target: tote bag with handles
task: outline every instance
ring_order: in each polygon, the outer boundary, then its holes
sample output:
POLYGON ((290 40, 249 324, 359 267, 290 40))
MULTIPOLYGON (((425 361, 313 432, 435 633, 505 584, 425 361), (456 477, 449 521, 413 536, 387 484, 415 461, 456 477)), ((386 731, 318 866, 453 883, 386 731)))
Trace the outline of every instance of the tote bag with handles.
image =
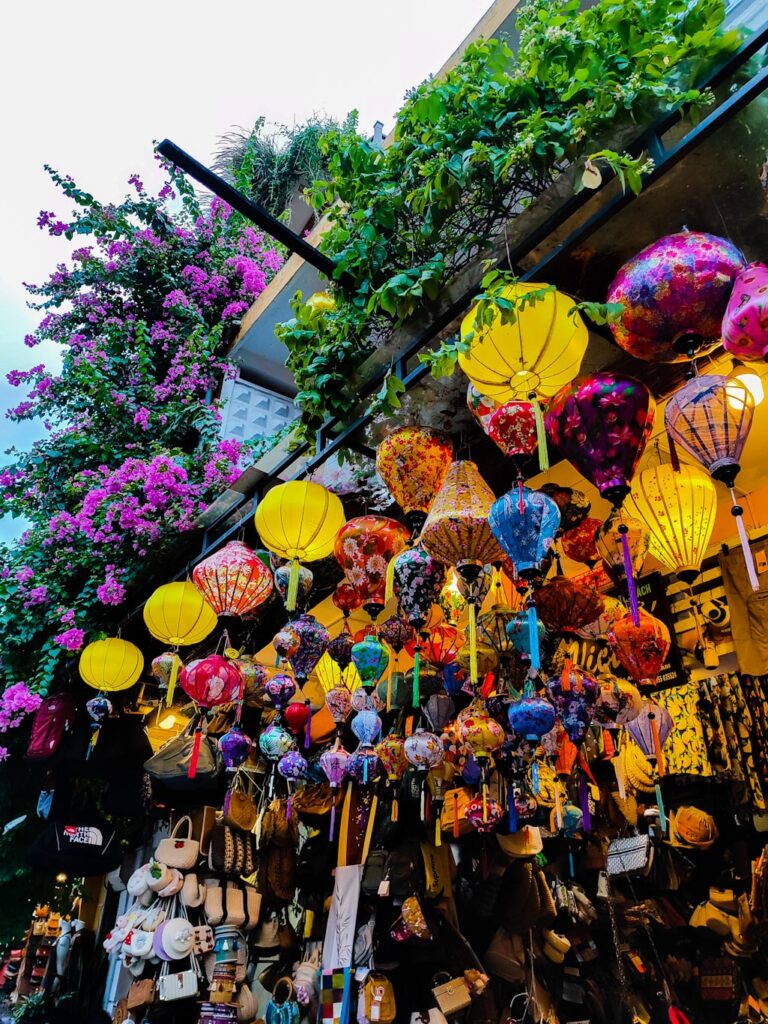
POLYGON ((199 858, 200 848, 199 842, 193 839, 193 827, 191 818, 187 815, 178 820, 171 832, 170 836, 161 840, 155 852, 155 858, 170 867, 187 870, 195 866, 199 858), (182 826, 185 831, 185 835, 181 835, 182 826))

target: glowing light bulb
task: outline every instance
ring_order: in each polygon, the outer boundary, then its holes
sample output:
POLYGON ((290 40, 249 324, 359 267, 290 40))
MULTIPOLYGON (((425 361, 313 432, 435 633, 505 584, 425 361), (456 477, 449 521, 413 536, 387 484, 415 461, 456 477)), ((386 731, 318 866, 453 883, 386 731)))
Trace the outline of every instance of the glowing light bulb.
MULTIPOLYGON (((730 377, 739 380, 752 396, 755 406, 759 405, 764 400, 764 388, 761 377, 753 368, 735 360, 730 377)), ((728 401, 732 408, 740 409, 742 402, 737 388, 733 394, 727 388, 728 401)))

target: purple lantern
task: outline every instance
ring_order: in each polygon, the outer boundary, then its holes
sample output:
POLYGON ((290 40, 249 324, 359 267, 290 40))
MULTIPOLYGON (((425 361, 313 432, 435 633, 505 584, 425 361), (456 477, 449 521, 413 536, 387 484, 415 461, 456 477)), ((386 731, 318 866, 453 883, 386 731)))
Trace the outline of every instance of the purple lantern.
POLYGON ((371 784, 377 781, 383 772, 382 763, 375 750, 372 746, 360 746, 349 758, 347 769, 349 777, 360 784, 365 785, 371 784))
POLYGON ((242 730, 238 725, 234 725, 230 730, 220 737, 218 743, 226 769, 230 771, 236 770, 247 758, 252 746, 252 741, 242 730))
POLYGON ((545 424, 548 437, 583 475, 598 488, 601 495, 616 506, 620 505, 630 488, 630 482, 652 429, 656 403, 649 389, 640 381, 608 371, 582 378, 562 388, 554 397, 545 415, 545 424))
POLYGON ((277 764, 277 769, 280 775, 288 780, 295 781, 300 780, 306 777, 308 769, 308 764, 304 757, 296 750, 290 750, 280 758, 277 764))
POLYGON ((673 728, 673 720, 668 710, 655 702, 647 700, 638 716, 625 724, 625 728, 635 741, 646 756, 650 758, 659 758, 660 752, 673 728))
POLYGON ((330 637, 326 628, 311 615, 307 614, 301 614, 291 624, 291 628, 298 634, 300 642, 297 651, 290 656, 289 660, 297 679, 302 683, 307 680, 311 672, 329 645, 330 637))
POLYGON ((332 802, 331 809, 330 838, 333 839, 334 833, 336 804, 335 797, 335 790, 341 786, 347 775, 348 762, 350 756, 338 739, 334 746, 323 753, 319 759, 320 766, 327 778, 332 789, 334 798, 332 802))
POLYGON ((600 686, 593 677, 568 661, 565 666, 561 675, 553 677, 547 684, 547 692, 555 708, 559 719, 569 739, 575 744, 581 743, 585 737, 594 713, 594 709, 600 692, 600 686))
POLYGON ((414 633, 413 627, 404 619, 395 615, 389 618, 379 626, 378 633, 380 639, 387 643, 393 650, 398 655, 405 645, 413 639, 414 633))
POLYGON ((354 641, 348 630, 344 629, 339 635, 330 641, 327 650, 328 655, 339 667, 342 671, 347 668, 351 662, 352 658, 351 652, 354 645, 354 641))
POLYGON ((618 320, 610 325, 617 344, 636 358, 653 361, 672 362, 704 354, 720 343, 722 320, 736 279, 746 262, 742 253, 729 241, 706 233, 686 231, 666 236, 644 249, 622 267, 608 290, 608 302, 623 304, 623 310, 618 320))
POLYGON ((284 673, 277 673, 267 681, 264 687, 265 694, 276 709, 283 710, 291 701, 295 694, 297 689, 296 684, 292 677, 284 673))
POLYGON ((555 708, 549 701, 536 695, 533 683, 529 680, 525 685, 523 697, 509 706, 508 718, 511 729, 517 734, 532 742, 537 742, 554 727, 556 718, 555 708))

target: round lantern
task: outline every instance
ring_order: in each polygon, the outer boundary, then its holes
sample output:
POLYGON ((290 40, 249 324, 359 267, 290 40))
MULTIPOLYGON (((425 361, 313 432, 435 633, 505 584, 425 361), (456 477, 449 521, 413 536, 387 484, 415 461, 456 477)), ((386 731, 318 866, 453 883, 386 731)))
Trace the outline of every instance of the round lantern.
POLYGON ((323 752, 319 759, 320 766, 326 776, 331 787, 333 799, 331 804, 330 839, 334 839, 336 805, 335 792, 342 784, 347 775, 347 767, 350 756, 338 739, 333 747, 323 752))
POLYGON ((537 592, 536 605, 538 614, 548 629, 554 631, 574 631, 592 622, 602 613, 604 606, 604 597, 593 588, 565 576, 556 576, 550 580, 537 592))
MULTIPOLYGON (((277 567, 273 572, 275 587, 283 603, 287 606, 289 588, 294 570, 293 565, 288 564, 277 567)), ((296 587, 296 606, 304 605, 303 604, 311 591, 314 580, 314 574, 305 566, 299 566, 297 574, 298 580, 296 587)))
POLYGON ((182 670, 179 682, 182 689, 196 704, 203 708, 209 709, 218 705, 230 703, 239 697, 243 682, 242 677, 236 665, 221 655, 213 654, 205 658, 193 661, 182 670))
POLYGON ((378 630, 379 638, 388 644, 394 651, 396 656, 414 636, 414 628, 405 620, 397 616, 392 616, 381 624, 378 630))
POLYGON ((735 281, 722 323, 722 339, 725 350, 739 359, 750 361, 763 361, 768 355, 768 265, 754 262, 740 271, 735 281))
POLYGON ((597 561, 599 556, 596 545, 596 535, 602 524, 601 520, 591 517, 587 517, 576 527, 562 534, 561 541, 563 554, 571 560, 585 564, 591 568, 597 561))
MULTIPOLYGON (((287 705, 283 713, 283 720, 294 736, 297 736, 301 729, 305 727, 310 718, 311 710, 309 702, 305 701, 293 701, 287 705)), ((310 746, 307 741, 304 746, 310 746)))
POLYGON ((461 339, 469 344, 468 351, 459 354, 459 366, 480 393, 499 402, 528 397, 532 393, 545 397, 551 396, 577 375, 588 343, 588 331, 571 298, 547 285, 518 282, 502 290, 499 297, 515 307, 514 319, 503 315, 498 308, 489 324, 479 324, 477 308, 472 309, 461 324, 461 339))
POLYGON ((409 527, 414 534, 418 533, 435 496, 442 485, 453 457, 453 447, 450 441, 432 430, 420 427, 409 426, 395 430, 379 444, 376 454, 376 470, 394 499, 402 508, 409 527))
POLYGON ((503 815, 502 807, 498 802, 492 799, 486 799, 478 796, 471 799, 466 806, 465 815, 468 822, 480 833, 487 833, 492 831, 500 821, 503 815))
POLYGON ((331 596, 332 604, 342 612, 345 619, 347 619, 352 611, 362 606, 364 598, 360 596, 357 590, 347 582, 339 583, 331 596))
POLYGON ((374 748, 369 746, 362 746, 350 755, 347 767, 349 777, 363 786, 377 782, 381 775, 383 770, 381 762, 374 748))
POLYGON ((653 427, 655 401, 649 389, 640 381, 611 372, 592 374, 564 387, 552 400, 545 415, 547 435, 572 465, 597 487, 602 496, 618 507, 629 490, 629 484, 653 427))
POLYGON ((621 665, 639 685, 649 686, 654 684, 670 649, 671 639, 669 629, 660 619, 641 609, 639 617, 639 625, 635 625, 630 615, 616 621, 609 636, 609 642, 621 665))
POLYGON ((377 637, 370 636, 355 644, 352 649, 352 661, 358 672, 363 687, 373 687, 386 670, 389 662, 389 656, 386 648, 377 637))
POLYGON ((560 513, 560 527, 563 532, 567 532, 576 528, 588 517, 591 510, 591 503, 585 494, 580 490, 550 482, 541 486, 538 490, 554 501, 560 513))
POLYGON ((342 686, 337 686, 326 692, 325 697, 325 702, 333 720, 337 726, 340 726, 346 719, 351 709, 351 694, 349 690, 342 686))
POLYGON ((490 509, 489 518, 491 529, 504 550, 514 564, 518 575, 526 577, 538 570, 542 560, 553 545, 556 534, 560 526, 560 513, 554 501, 541 492, 524 487, 521 492, 511 491, 494 502, 490 509))
POLYGON ((617 344, 636 358, 664 362, 674 362, 708 352, 720 342, 722 319, 737 276, 746 263, 742 253, 726 239, 700 232, 685 231, 663 237, 644 249, 622 267, 608 290, 607 302, 623 304, 622 314, 610 326, 617 344))
MULTIPOLYGON (((174 646, 187 646, 199 643, 208 636, 217 625, 217 615, 194 585, 189 582, 175 582, 160 586, 152 593, 143 608, 143 617, 148 630, 154 638, 174 646)), ((172 704, 176 679, 180 666, 180 660, 175 656, 168 685, 167 704, 172 704)))
POLYGON ((405 738, 404 749, 405 756, 409 763, 420 770, 428 770, 435 767, 443 761, 443 746, 439 737, 433 733, 420 728, 414 731, 411 736, 405 738))
POLYGON ((594 710, 600 691, 599 685, 593 677, 576 666, 567 661, 561 675, 553 677, 547 684, 547 691, 557 713, 558 718, 571 742, 577 744, 583 741, 593 716, 594 710))
POLYGON ((252 745, 252 741, 242 730, 239 726, 235 725, 219 738, 218 744, 227 771, 234 771, 248 758, 252 745))
POLYGON ((277 771, 284 778, 290 781, 297 781, 306 778, 308 771, 308 765, 306 760, 297 750, 290 750, 281 757, 277 763, 277 771))
POLYGON ((459 731, 460 738, 470 749, 476 758, 487 758, 504 743, 505 735, 503 728, 497 721, 485 713, 470 716, 462 721, 459 731))
POLYGON ((523 472, 531 456, 538 451, 539 458, 539 469, 543 471, 550 468, 540 407, 528 401, 512 400, 499 407, 491 416, 488 423, 487 434, 510 460, 520 482, 522 482, 523 472))
POLYGON ((669 464, 661 464, 643 470, 633 482, 631 495, 627 500, 626 507, 631 516, 641 520, 650 531, 650 552, 684 582, 691 583, 698 574, 714 527, 717 499, 714 485, 709 477, 699 469, 685 465, 676 470, 669 464))
POLYGON ((92 642, 85 647, 80 656, 78 667, 80 675, 85 683, 97 690, 109 692, 116 692, 129 688, 140 678, 145 662, 138 647, 120 638, 107 638, 92 642))
POLYGON ((276 673, 265 683, 264 690, 265 694, 272 704, 278 710, 283 710, 291 701, 295 695, 297 690, 296 684, 292 677, 284 673, 276 673))
POLYGON ((350 519, 338 532, 334 545, 334 554, 346 577, 347 582, 363 597, 363 606, 374 620, 385 604, 387 565, 392 558, 404 549, 410 538, 410 530, 395 520, 383 516, 367 515, 350 519))
POLYGON ((629 681, 608 675, 598 677, 600 691, 594 711, 594 721, 606 729, 617 729, 631 721, 639 715, 642 709, 642 698, 639 690, 629 681))
POLYGON ((255 553, 240 541, 231 541, 193 569, 193 583, 218 615, 239 616, 253 611, 267 600, 273 589, 272 574, 255 553))
POLYGON ((405 754, 403 737, 395 734, 390 734, 378 743, 376 750, 389 781, 393 782, 401 780, 409 763, 405 754))
POLYGON ((332 659, 330 649, 322 655, 315 667, 315 672, 325 693, 340 687, 349 691, 350 693, 361 685, 361 680, 356 667, 351 661, 343 668, 332 659))
POLYGON ((357 711, 351 722, 351 728, 361 745, 366 746, 370 746, 375 743, 381 734, 382 724, 377 712, 367 709, 357 711))
POLYGON ((270 761, 276 762, 293 748, 293 739, 290 733, 280 725, 270 724, 262 732, 259 737, 259 747, 262 754, 270 761))
POLYGON ((292 621, 291 627, 299 637, 300 642, 297 650, 290 656, 289 660, 297 679, 301 683, 305 683, 311 672, 325 652, 330 642, 330 636, 327 630, 314 616, 304 613, 292 621))
POLYGON ((316 561, 332 554, 335 539, 345 520, 342 504, 338 497, 319 484, 307 481, 291 481, 274 486, 257 505, 255 517, 256 528, 264 546, 279 556, 290 560, 291 566, 286 606, 289 611, 295 609, 298 590, 300 561, 316 561))
POLYGON ((151 663, 151 672, 153 677, 161 688, 166 688, 169 684, 172 669, 177 656, 172 652, 165 652, 153 659, 151 663))
MULTIPOLYGON (((533 647, 528 613, 520 611, 516 613, 507 620, 505 628, 507 636, 515 649, 524 657, 530 661, 533 647)), ((538 651, 546 635, 546 629, 543 623, 537 617, 536 626, 538 637, 538 643, 534 642, 538 651)))
POLYGON ((526 740, 532 742, 537 742, 554 727, 556 716, 555 709, 551 703, 543 697, 537 696, 532 682, 528 681, 521 699, 510 704, 508 711, 508 718, 511 729, 526 740))

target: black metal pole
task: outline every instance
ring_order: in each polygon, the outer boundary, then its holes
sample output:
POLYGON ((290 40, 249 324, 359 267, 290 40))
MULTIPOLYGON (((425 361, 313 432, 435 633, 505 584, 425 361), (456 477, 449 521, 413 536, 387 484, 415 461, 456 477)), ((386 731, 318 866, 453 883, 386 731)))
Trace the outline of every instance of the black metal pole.
POLYGON ((298 255, 329 278, 337 280, 344 285, 349 283, 343 274, 338 276, 336 262, 318 250, 267 211, 263 206, 249 199, 214 172, 168 139, 164 139, 156 147, 157 152, 197 181, 290 250, 298 255))

